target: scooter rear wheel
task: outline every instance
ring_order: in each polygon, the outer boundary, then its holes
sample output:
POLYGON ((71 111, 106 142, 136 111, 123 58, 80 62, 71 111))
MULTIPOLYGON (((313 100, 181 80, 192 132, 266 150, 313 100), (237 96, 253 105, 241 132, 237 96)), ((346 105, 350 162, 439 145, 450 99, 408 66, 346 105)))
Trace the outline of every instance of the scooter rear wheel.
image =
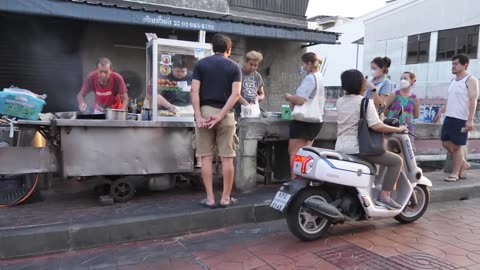
POLYGON ((298 238, 305 241, 312 241, 321 238, 328 230, 330 228, 331 222, 326 218, 309 213, 305 207, 303 206, 305 201, 313 198, 323 200, 327 202, 331 202, 331 197, 325 191, 318 189, 304 189, 297 194, 291 203, 287 211, 287 223, 290 231, 298 238))
POLYGON ((414 207, 407 205, 400 214, 394 218, 401 223, 405 224, 414 222, 423 216, 427 209, 429 204, 430 197, 430 193, 427 187, 423 185, 419 185, 415 187, 414 192, 416 193, 418 204, 414 207))

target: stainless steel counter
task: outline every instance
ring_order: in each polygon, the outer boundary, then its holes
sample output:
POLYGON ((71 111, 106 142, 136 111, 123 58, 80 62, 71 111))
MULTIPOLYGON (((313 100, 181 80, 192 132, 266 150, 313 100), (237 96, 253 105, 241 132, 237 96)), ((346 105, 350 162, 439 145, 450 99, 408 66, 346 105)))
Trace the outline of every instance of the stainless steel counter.
POLYGON ((47 148, 36 149, 32 148, 13 147, 6 149, 2 149, 0 154, 6 154, 8 159, 3 158, 2 163, 11 164, 20 160, 27 160, 21 163, 21 171, 18 166, 11 166, 12 169, 4 170, 0 169, 0 174, 9 174, 14 171, 29 172, 59 172, 63 176, 126 175, 153 175, 171 173, 188 173, 193 171, 193 134, 195 123, 192 117, 161 117, 156 121, 132 121, 61 119, 45 121, 18 120, 13 127, 23 130, 43 130, 46 135, 50 136, 62 143, 59 148, 53 147, 53 143, 47 148))
POLYGON ((195 123, 193 117, 159 117, 158 121, 139 121, 129 120, 125 121, 113 120, 96 120, 74 119, 58 119, 50 121, 42 121, 20 120, 16 123, 20 126, 48 126, 54 124, 60 127, 80 127, 78 126, 87 127, 111 127, 126 128, 130 127, 137 128, 170 127, 187 127, 191 128, 195 127, 195 123))
POLYGON ((62 120, 58 119, 60 120, 56 120, 56 125, 60 127, 98 127, 121 128, 144 128, 167 127, 187 127, 192 128, 196 125, 194 121, 186 121, 182 119, 170 119, 167 121, 137 121, 129 120, 125 121, 113 120, 62 120))
POLYGON ((51 121, 47 121, 33 120, 18 120, 16 124, 23 126, 49 126, 51 123, 51 121))

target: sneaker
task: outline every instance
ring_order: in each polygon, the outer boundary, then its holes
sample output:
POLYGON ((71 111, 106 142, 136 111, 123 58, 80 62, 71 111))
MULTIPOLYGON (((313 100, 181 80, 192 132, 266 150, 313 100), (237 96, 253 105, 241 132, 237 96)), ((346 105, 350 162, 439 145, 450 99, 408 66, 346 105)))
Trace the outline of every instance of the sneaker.
POLYGON ((386 208, 391 210, 394 209, 400 209, 402 206, 397 203, 390 198, 387 200, 385 200, 381 198, 379 198, 376 202, 377 205, 380 206, 386 207, 386 208))

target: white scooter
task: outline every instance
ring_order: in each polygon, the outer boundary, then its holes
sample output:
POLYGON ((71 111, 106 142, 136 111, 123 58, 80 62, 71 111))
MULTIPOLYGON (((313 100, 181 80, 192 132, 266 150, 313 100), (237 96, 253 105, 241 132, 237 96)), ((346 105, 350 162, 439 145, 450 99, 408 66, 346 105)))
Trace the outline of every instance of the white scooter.
MULTIPOLYGON (((310 147, 305 147, 299 150, 293 161, 293 169, 297 177, 293 180, 282 185, 269 206, 281 212, 286 212, 287 223, 290 230, 294 235, 303 240, 316 240, 326 233, 331 224, 342 223, 346 221, 355 221, 377 219, 394 218, 402 223, 409 223, 418 220, 426 211, 429 203, 430 195, 428 188, 432 186, 432 182, 424 176, 421 169, 417 166, 410 139, 408 134, 391 134, 386 136, 387 149, 400 155, 405 162, 395 190, 391 195, 392 199, 403 207, 399 209, 391 210, 375 204, 375 200, 380 192, 385 168, 376 166, 355 156, 347 155, 333 150, 310 147)), ((387 118, 386 125, 399 126, 398 120, 387 118)))

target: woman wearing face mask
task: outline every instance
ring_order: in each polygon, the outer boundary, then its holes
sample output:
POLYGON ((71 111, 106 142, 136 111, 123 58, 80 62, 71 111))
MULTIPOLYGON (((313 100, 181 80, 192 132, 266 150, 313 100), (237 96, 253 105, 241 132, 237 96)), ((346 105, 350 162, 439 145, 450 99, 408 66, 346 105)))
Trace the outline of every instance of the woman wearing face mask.
POLYGON ((383 107, 389 94, 391 93, 392 89, 392 84, 390 80, 386 77, 388 73, 391 62, 390 58, 386 57, 375 57, 370 64, 371 68, 371 78, 367 82, 367 88, 366 97, 372 99, 373 99, 375 106, 380 115, 383 111, 383 107))
POLYGON ((401 125, 406 125, 410 132, 410 133, 414 133, 414 119, 419 118, 419 110, 420 102, 418 98, 412 91, 412 87, 416 80, 416 75, 411 72, 404 72, 401 77, 400 86, 400 90, 397 90, 394 95, 390 95, 387 99, 386 104, 387 117, 391 118, 395 118, 399 119, 401 125), (403 110, 401 115, 398 117, 400 110, 403 110))
MULTIPOLYGON (((301 58, 303 64, 300 70, 302 75, 305 76, 299 87, 297 89, 295 95, 285 94, 285 100, 289 102, 292 109, 296 106, 302 106, 308 99, 313 99, 318 92, 320 98, 318 103, 319 109, 322 113, 320 116, 320 122, 315 123, 292 120, 290 126, 289 152, 291 164, 292 164, 293 158, 301 147, 312 146, 314 140, 320 131, 322 124, 321 120, 323 115, 324 101, 324 88, 323 77, 319 70, 321 62, 315 53, 310 52, 305 54, 301 58)), ((295 176, 292 171, 292 178, 296 177, 295 176)))

